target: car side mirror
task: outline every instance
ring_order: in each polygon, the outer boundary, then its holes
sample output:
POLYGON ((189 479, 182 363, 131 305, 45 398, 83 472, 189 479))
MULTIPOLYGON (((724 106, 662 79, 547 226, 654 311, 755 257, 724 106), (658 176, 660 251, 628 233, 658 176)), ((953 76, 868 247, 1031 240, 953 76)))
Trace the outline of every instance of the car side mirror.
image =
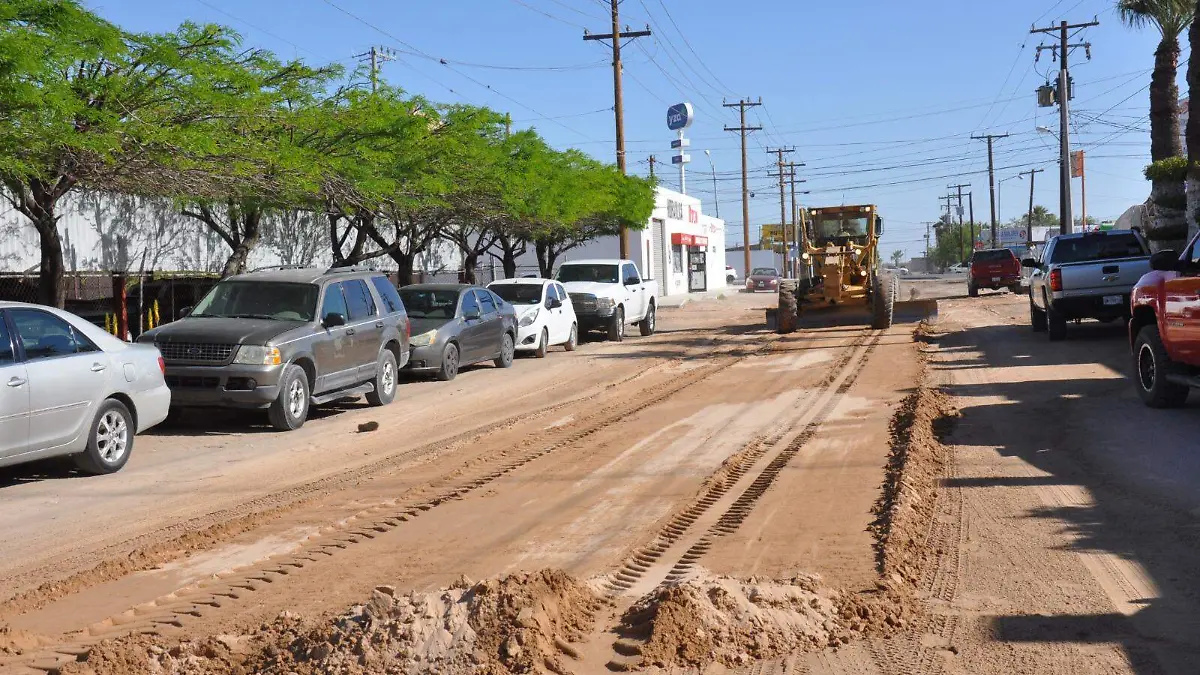
POLYGON ((178 314, 179 318, 183 318, 191 314, 194 308, 191 306, 187 306, 180 309, 178 314))
POLYGON ((1161 271, 1176 271, 1180 269, 1179 252, 1170 249, 1157 252, 1151 255, 1149 262, 1152 270, 1161 271))
POLYGON ((640 283, 639 279, 630 277, 626 279, 624 283, 627 286, 632 285, 636 285, 640 283))
POLYGON ((331 328, 344 325, 346 322, 343 314, 335 312, 330 312, 325 315, 322 321, 322 325, 326 328, 331 328))
POLYGON ((556 298, 550 298, 547 302, 547 309, 553 309, 562 307, 562 301, 556 298))
POLYGON ((480 310, 476 309, 477 310, 464 311, 464 320, 477 320, 481 318, 480 310))
POLYGON ((1021 266, 1025 268, 1035 268, 1040 267, 1038 263, 1035 259, 1031 258, 1026 258, 1021 260, 1021 266))

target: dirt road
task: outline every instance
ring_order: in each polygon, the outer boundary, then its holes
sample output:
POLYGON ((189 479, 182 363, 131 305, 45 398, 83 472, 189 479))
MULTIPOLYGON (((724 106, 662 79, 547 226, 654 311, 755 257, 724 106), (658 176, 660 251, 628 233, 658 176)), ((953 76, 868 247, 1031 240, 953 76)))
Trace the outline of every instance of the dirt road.
POLYGON ((1200 587, 1193 575, 1200 560, 1200 469, 1192 442, 1198 406, 1166 412, 1143 409, 1125 377, 1127 359, 1119 327, 1073 325, 1069 342, 1052 344, 1028 330, 1024 299, 1006 293, 966 299, 958 281, 918 281, 902 289, 902 296, 941 297, 939 321, 915 334, 911 323, 883 331, 841 325, 780 336, 762 331, 762 311, 775 297, 739 295, 661 313, 659 335, 519 361, 511 372, 481 367, 450 384, 413 382, 390 408, 335 410, 288 436, 245 429, 234 419, 207 433, 205 419, 143 438, 127 470, 101 479, 77 478, 38 467, 8 473, 0 524, 9 536, 0 559, 0 671, 85 673, 566 672, 581 674, 631 670, 689 673, 1189 673, 1200 660, 1200 587), (381 423, 376 433, 355 432, 366 419, 381 423))

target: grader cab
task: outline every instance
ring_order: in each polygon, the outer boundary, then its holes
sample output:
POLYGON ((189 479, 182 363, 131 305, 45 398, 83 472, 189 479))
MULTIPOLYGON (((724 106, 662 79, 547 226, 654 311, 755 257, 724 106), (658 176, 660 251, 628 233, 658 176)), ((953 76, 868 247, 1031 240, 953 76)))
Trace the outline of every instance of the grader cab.
POLYGON ((800 316, 810 314, 817 320, 839 318, 850 323, 868 323, 875 328, 887 328, 891 326, 898 308, 904 317, 915 316, 923 318, 937 310, 933 301, 898 302, 899 282, 895 275, 882 268, 879 252, 879 238, 882 233, 883 222, 874 205, 846 206, 811 208, 806 211, 807 231, 802 243, 800 267, 809 273, 781 284, 776 322, 779 332, 789 333, 796 329, 800 316))

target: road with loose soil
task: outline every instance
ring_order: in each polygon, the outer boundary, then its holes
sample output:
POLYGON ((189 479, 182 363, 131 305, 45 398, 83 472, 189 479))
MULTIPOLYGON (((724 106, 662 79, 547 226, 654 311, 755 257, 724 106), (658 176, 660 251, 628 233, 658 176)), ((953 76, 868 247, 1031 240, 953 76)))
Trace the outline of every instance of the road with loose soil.
MULTIPOLYGON (((350 404, 323 411, 296 433, 276 434, 251 415, 204 415, 143 435, 126 469, 110 477, 80 477, 58 464, 10 468, 0 474, 0 672, 145 672, 147 657, 167 672, 289 672, 262 666, 263 628, 299 616, 316 623, 383 597, 449 597, 442 591, 528 571, 559 569, 582 586, 536 604, 539 612, 574 617, 571 632, 537 618, 550 653, 538 669, 582 674, 630 670, 776 673, 1191 672, 1200 660, 1200 461, 1200 405, 1168 412, 1143 409, 1126 376, 1128 358, 1119 326, 1072 325, 1068 342, 1052 344, 1028 329, 1024 297, 1001 293, 966 299, 960 280, 906 282, 901 298, 941 297, 937 322, 881 330, 842 324, 780 336, 763 330, 763 311, 776 297, 738 293, 661 312, 656 336, 584 343, 579 351, 518 360, 512 369, 472 367, 450 383, 410 381, 388 408, 350 404), (207 650, 184 668, 155 644, 190 643, 218 635, 237 653, 218 664, 207 650), (662 592, 687 585, 710 589, 689 600, 662 592), (562 609, 582 592, 596 602, 562 609)), ((493 653, 471 657, 515 669, 523 651, 508 639, 493 653)), ((449 665, 453 652, 449 617, 437 653, 449 665)), ((329 645, 304 656, 319 673, 332 650, 329 645)), ((407 672, 454 672, 405 659, 407 672)), ((512 620, 529 632, 536 622, 523 612, 512 620)), ((482 623, 471 623, 480 643, 490 639, 482 623)))

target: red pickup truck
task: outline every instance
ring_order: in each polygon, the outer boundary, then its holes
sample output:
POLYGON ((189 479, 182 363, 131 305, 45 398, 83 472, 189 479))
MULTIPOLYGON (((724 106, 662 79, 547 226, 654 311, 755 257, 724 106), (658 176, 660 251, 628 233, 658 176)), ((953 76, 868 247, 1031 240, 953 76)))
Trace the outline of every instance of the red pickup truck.
POLYGON ((1159 251, 1150 257, 1151 271, 1142 276, 1133 289, 1131 296, 1132 319, 1129 323, 1129 336, 1139 394, 1146 405, 1161 408, 1181 406, 1185 402, 1192 387, 1200 387, 1200 245, 1200 236, 1192 240, 1182 255, 1172 250, 1159 251))
POLYGON ((1006 287, 1015 294, 1021 292, 1021 263, 1013 252, 1006 248, 978 250, 971 255, 969 268, 968 293, 970 297, 976 297, 980 288, 996 290, 1006 287))

